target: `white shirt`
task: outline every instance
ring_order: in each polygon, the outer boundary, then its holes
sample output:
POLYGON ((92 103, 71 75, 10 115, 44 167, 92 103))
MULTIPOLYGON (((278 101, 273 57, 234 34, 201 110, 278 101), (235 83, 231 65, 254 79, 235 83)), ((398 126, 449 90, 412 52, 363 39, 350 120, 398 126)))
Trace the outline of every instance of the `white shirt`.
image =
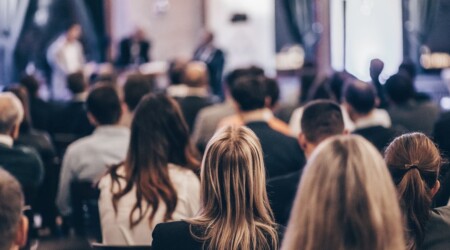
POLYGON ((70 199, 71 201, 70 190, 71 182, 75 180, 86 180, 97 181, 106 171, 109 166, 123 162, 126 156, 129 144, 130 132, 128 128, 121 126, 101 126, 96 128, 93 134, 80 139, 71 144, 68 148, 64 156, 60 178, 57 200, 57 204, 60 211, 63 215, 67 215, 71 213, 70 199))
POLYGON ((391 126, 391 120, 389 115, 387 111, 382 109, 376 109, 367 116, 362 118, 360 118, 354 123, 355 125, 355 129, 361 129, 374 126, 382 126, 386 128, 390 128, 391 126))
POLYGON ((12 147, 14 141, 12 137, 8 135, 0 134, 0 143, 5 145, 9 147, 12 147))
MULTIPOLYGON (((102 177, 99 186, 100 190, 99 207, 102 229, 103 243, 109 245, 152 245, 152 231, 157 224, 164 222, 164 216, 166 211, 165 204, 161 201, 151 225, 149 225, 149 218, 151 211, 151 207, 142 221, 132 229, 129 227, 129 216, 136 201, 136 192, 134 188, 117 202, 117 215, 113 209, 111 187, 113 185, 113 190, 118 191, 118 186, 113 184, 110 175, 102 177)), ((200 183, 198 178, 191 170, 169 163, 168 168, 170 180, 177 193, 177 205, 172 216, 173 221, 183 220, 195 216, 200 208, 200 183)), ((118 169, 119 175, 124 173, 124 167, 118 169)), ((121 186, 125 187, 125 183, 122 179, 121 186)), ((147 206, 143 205, 144 209, 147 206)))

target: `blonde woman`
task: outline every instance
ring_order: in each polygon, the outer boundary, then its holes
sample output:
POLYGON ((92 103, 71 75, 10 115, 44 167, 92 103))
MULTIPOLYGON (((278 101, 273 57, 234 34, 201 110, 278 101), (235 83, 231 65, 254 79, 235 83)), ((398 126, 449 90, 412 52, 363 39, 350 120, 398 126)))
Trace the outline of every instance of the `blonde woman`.
POLYGON ((438 178, 442 160, 439 150, 427 136, 421 133, 410 133, 396 138, 387 148, 385 154, 385 160, 395 182, 402 207, 403 213, 406 219, 406 225, 407 245, 408 249, 450 249, 450 206, 433 209, 431 209, 433 196, 438 192, 440 185, 438 178))
POLYGON ((356 249, 365 250, 404 249, 404 240, 400 210, 394 187, 385 164, 377 149, 362 137, 354 136, 339 136, 328 139, 321 144, 312 155, 304 171, 289 222, 282 248, 288 250, 356 249))
POLYGON ((261 146, 256 136, 250 129, 243 127, 226 127, 215 134, 207 146, 201 169, 201 188, 202 206, 200 214, 193 219, 179 222, 160 224, 156 226, 153 235, 153 250, 165 249, 215 249, 219 250, 232 249, 258 250, 271 249, 278 249, 278 239, 276 227, 267 197, 265 183, 265 173, 261 146))

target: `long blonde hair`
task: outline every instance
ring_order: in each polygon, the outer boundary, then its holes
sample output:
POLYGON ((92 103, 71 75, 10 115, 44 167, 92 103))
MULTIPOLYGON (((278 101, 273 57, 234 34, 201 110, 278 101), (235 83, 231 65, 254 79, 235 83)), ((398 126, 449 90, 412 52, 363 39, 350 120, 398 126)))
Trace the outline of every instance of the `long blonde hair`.
POLYGON ((339 136, 330 138, 325 141, 316 149, 304 170, 291 215, 282 249, 297 249, 308 250, 331 249, 371 249, 375 250, 390 249, 404 249, 404 237, 402 229, 402 222, 399 205, 391 178, 382 157, 372 145, 360 136, 339 136))
POLYGON ((394 180, 394 182, 397 186, 398 194, 403 212, 406 220, 406 225, 407 243, 408 249, 415 249, 420 248, 424 238, 425 230, 426 225, 429 219, 429 215, 433 197, 432 190, 437 183, 442 160, 439 150, 432 141, 425 135, 421 133, 412 133, 397 137, 387 148, 385 154, 385 160, 394 180))
POLYGON ((191 234, 196 238, 204 242, 204 248, 221 250, 228 249, 278 249, 278 238, 275 224, 266 191, 265 171, 261 146, 256 136, 250 129, 243 127, 226 127, 216 133, 207 146, 201 169, 201 186, 202 208, 199 216, 189 221, 196 228, 201 228, 201 234, 191 227, 191 234))

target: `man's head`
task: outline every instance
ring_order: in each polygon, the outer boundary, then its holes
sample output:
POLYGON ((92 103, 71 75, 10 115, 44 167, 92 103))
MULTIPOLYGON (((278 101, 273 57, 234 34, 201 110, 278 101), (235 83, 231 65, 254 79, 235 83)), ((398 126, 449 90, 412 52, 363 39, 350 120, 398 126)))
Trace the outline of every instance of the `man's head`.
POLYGON ((186 59, 178 58, 170 62, 169 68, 168 71, 168 76, 170 80, 170 84, 174 85, 181 84, 183 81, 183 74, 187 64, 190 62, 186 59))
POLYGON ((344 98, 345 104, 351 119, 355 121, 360 117, 368 115, 371 111, 375 109, 378 101, 376 91, 372 85, 367 83, 356 80, 352 82, 347 85, 344 91, 344 98))
POLYGON ((370 63, 370 75, 372 80, 374 80, 378 81, 379 79, 379 77, 383 70, 384 66, 384 62, 379 59, 372 59, 370 63))
POLYGON ((208 86, 208 75, 207 66, 202 62, 197 61, 193 61, 188 63, 184 71, 184 81, 183 81, 187 86, 192 87, 204 87, 208 86))
POLYGON ((25 216, 22 215, 22 211, 24 207, 24 197, 20 185, 17 180, 4 170, 0 168, 0 249, 5 250, 18 249, 26 244, 28 228, 28 221, 25 216))
POLYGON ((238 107, 239 111, 243 113, 265 108, 270 101, 270 98, 267 97, 267 92, 266 77, 242 77, 237 80, 234 85, 231 91, 232 96, 238 107))
POLYGON ((101 84, 90 91, 86 103, 88 114, 89 119, 93 125, 97 126, 102 125, 114 125, 118 123, 121 117, 122 113, 121 104, 117 91, 112 86, 101 84))
POLYGON ((299 141, 300 145, 304 151, 306 157, 308 157, 317 146, 321 142, 327 138, 335 135, 344 134, 345 130, 342 112, 339 105, 334 102, 326 100, 318 100, 311 102, 305 106, 301 120, 301 129, 302 131, 299 136, 299 141))
POLYGON ((124 100, 130 112, 134 112, 135 109, 139 103, 143 96, 153 91, 154 85, 153 77, 140 74, 133 74, 128 76, 123 88, 124 96, 124 100))
POLYGON ((67 76, 67 83, 68 88, 74 95, 82 93, 86 91, 88 86, 83 74, 80 70, 79 72, 72 73, 67 76))
POLYGON ((19 99, 12 93, 5 92, 7 93, 0 93, 0 134, 7 135, 11 136, 14 139, 18 137, 20 124, 24 117, 24 110, 22 105, 19 99))
POLYGON ((405 103, 411 99, 414 98, 415 92, 414 86, 411 78, 399 73, 392 76, 386 81, 385 86, 386 93, 389 100, 396 105, 400 105, 405 103))
POLYGON ((214 34, 210 31, 207 30, 203 32, 201 40, 201 44, 204 45, 211 44, 214 40, 214 34))
POLYGON ((24 86, 27 89, 29 96, 36 97, 38 94, 39 87, 39 83, 37 79, 32 75, 24 75, 20 80, 20 85, 24 86))
POLYGON ((239 78, 244 77, 251 77, 264 76, 265 74, 263 69, 259 67, 255 66, 250 66, 252 67, 244 68, 238 68, 228 73, 225 77, 224 81, 228 91, 231 91, 235 83, 239 78))
POLYGON ((280 89, 276 80, 277 79, 269 78, 265 78, 266 88, 267 93, 266 94, 267 97, 270 98, 270 103, 269 101, 268 107, 271 109, 275 109, 279 99, 280 95, 280 89))

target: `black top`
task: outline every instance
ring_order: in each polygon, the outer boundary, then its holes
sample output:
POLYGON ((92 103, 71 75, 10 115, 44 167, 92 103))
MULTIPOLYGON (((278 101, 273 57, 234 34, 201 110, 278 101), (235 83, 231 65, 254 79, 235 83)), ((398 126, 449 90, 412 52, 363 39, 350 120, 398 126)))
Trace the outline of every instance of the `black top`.
POLYGON ((22 147, 14 147, 12 148, 0 143, 0 166, 7 171, 16 178, 21 185, 24 192, 27 204, 31 204, 36 197, 38 189, 42 182, 44 174, 44 169, 40 158, 36 151, 30 148, 22 147))
POLYGON ((442 207, 435 209, 431 210, 430 218, 428 222, 425 230, 425 234, 424 241, 420 249, 433 250, 445 250, 450 249, 450 207, 446 206, 447 207, 442 207))
POLYGON ((201 250, 203 246, 203 242, 198 241, 192 237, 190 230, 190 224, 184 221, 176 221, 178 222, 173 222, 158 224, 153 231, 153 235, 152 250, 175 250, 179 249, 192 250, 201 250))
POLYGON ((275 219, 278 224, 285 226, 287 226, 294 200, 296 195, 302 172, 302 170, 293 173, 282 176, 277 177, 270 179, 267 183, 267 192, 275 219))
POLYGON ((395 130, 390 128, 386 128, 378 125, 379 126, 374 126, 358 129, 357 129, 352 133, 360 135, 366 139, 370 142, 382 153, 383 153, 385 149, 394 138, 400 134, 395 130))
POLYGON ((192 131, 196 117, 200 110, 204 108, 213 104, 214 104, 214 99, 209 97, 191 96, 185 96, 187 97, 180 98, 176 98, 180 106, 181 110, 189 128, 189 131, 192 132, 192 131))
POLYGON ((300 170, 306 162, 304 154, 295 138, 287 136, 269 127, 268 123, 261 121, 246 123, 246 126, 252 130, 256 134, 260 141, 264 156, 264 161, 266 169, 267 179, 288 174, 300 170))

